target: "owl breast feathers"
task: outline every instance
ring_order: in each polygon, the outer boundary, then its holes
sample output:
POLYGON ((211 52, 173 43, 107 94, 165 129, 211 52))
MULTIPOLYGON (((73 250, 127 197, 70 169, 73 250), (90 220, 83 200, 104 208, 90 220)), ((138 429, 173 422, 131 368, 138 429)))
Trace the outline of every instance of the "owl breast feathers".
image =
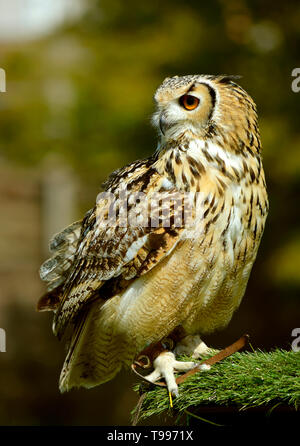
POLYGON ((53 332, 60 338, 65 332, 69 339, 69 350, 60 376, 60 387, 62 392, 76 386, 92 387, 112 379, 123 365, 130 364, 143 349, 167 336, 179 327, 186 335, 205 334, 226 326, 240 303, 243 296, 264 228, 268 206, 255 104, 248 94, 228 76, 193 75, 189 76, 167 78, 155 93, 156 111, 152 119, 159 135, 158 147, 153 156, 133 163, 113 173, 108 179, 94 206, 81 221, 76 222, 54 237, 50 243, 52 257, 43 264, 40 271, 41 278, 48 283, 48 291, 38 302, 38 310, 54 310, 53 332))

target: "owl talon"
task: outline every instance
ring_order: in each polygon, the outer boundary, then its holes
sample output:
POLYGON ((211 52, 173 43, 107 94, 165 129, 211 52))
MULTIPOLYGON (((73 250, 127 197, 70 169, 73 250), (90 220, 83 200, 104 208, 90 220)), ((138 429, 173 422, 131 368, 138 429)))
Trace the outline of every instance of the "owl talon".
POLYGON ((185 362, 177 361, 173 352, 168 351, 164 351, 153 361, 154 371, 145 377, 148 380, 154 383, 160 378, 164 378, 166 382, 168 390, 172 396, 177 397, 179 394, 178 387, 175 380, 174 372, 179 371, 187 371, 195 367, 197 363, 191 362, 185 362))

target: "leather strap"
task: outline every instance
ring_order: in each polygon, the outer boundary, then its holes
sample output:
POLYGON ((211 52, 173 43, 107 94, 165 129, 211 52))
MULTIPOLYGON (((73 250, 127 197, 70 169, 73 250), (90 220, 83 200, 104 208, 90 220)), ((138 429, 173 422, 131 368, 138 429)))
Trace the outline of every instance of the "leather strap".
MULTIPOLYGON (((189 377, 202 370, 200 366, 205 365, 211 366, 222 360, 243 348, 247 343, 249 339, 249 335, 246 334, 241 337, 235 342, 222 350, 215 355, 199 363, 195 367, 184 374, 180 376, 176 379, 176 383, 179 384, 185 381, 189 377)), ((138 363, 132 363, 131 367, 134 373, 146 382, 153 385, 161 387, 166 387, 166 382, 156 382, 154 383, 150 381, 137 371, 138 363)))
MULTIPOLYGON (((241 337, 235 342, 231 345, 222 350, 215 355, 200 363, 195 367, 189 371, 182 375, 176 379, 176 383, 179 384, 185 381, 187 378, 200 371, 200 366, 204 364, 211 366, 236 352, 245 347, 249 340, 249 336, 250 335, 246 334, 241 337)), ((132 425, 135 426, 137 425, 139 418, 140 411, 144 400, 146 396, 145 390, 140 396, 137 405, 132 425)), ((161 387, 166 387, 166 383, 162 382, 158 382, 154 383, 148 380, 141 374, 135 369, 140 365, 136 362, 131 365, 133 372, 146 382, 150 384, 155 385, 161 387)))

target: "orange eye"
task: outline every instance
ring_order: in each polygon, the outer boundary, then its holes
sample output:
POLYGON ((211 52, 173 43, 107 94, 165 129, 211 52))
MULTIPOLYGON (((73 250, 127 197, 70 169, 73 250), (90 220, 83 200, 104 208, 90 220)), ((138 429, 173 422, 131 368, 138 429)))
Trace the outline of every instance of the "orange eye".
POLYGON ((182 106, 187 110, 193 110, 198 106, 200 101, 197 97, 190 95, 187 94, 180 97, 180 101, 179 99, 181 106, 182 106))

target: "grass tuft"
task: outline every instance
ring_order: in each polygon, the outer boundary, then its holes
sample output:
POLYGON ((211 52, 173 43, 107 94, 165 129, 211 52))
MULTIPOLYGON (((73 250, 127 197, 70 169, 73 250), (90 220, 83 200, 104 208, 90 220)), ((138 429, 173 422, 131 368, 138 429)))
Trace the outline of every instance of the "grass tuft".
MULTIPOLYGON (((287 404, 297 409, 300 404, 300 352, 288 351, 277 349, 268 353, 261 351, 237 353, 214 365, 210 371, 197 373, 179 385, 179 397, 173 400, 173 410, 179 415, 187 413, 190 407, 209 405, 228 406, 234 406, 242 410, 252 407, 267 406, 279 404, 287 404)), ((170 410, 169 396, 166 388, 152 387, 147 391, 140 408, 139 420, 144 420, 154 415, 162 415, 170 410)), ((141 386, 137 385, 134 389, 138 392, 141 386)), ((134 409, 131 416, 135 415, 136 409, 134 409)), ((184 359, 191 360, 185 357, 184 359)))

